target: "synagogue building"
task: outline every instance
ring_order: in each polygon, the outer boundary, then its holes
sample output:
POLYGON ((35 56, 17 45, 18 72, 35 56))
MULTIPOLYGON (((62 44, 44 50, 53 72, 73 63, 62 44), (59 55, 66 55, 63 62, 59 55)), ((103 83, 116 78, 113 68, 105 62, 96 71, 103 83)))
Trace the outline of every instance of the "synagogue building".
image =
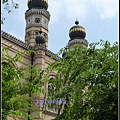
MULTIPOLYGON (((24 56, 22 60, 23 63, 22 66, 26 68, 28 66, 32 63, 35 67, 42 69, 40 70, 45 70, 49 65, 55 61, 57 61, 61 58, 58 56, 54 57, 56 58, 51 58, 51 56, 55 55, 52 51, 48 50, 49 40, 48 36, 49 32, 48 27, 50 20, 50 14, 48 10, 48 0, 28 0, 28 8, 25 13, 26 26, 25 29, 25 35, 24 40, 20 40, 14 36, 12 35, 11 35, 3 30, 2 33, 2 46, 6 47, 11 46, 13 47, 9 49, 11 56, 14 56, 16 51, 18 51, 22 52, 26 50, 33 50, 35 51, 34 55, 26 54, 24 56)), ((79 25, 79 21, 76 20, 74 25, 70 28, 69 33, 68 33, 70 38, 68 41, 68 46, 67 44, 68 49, 72 49, 72 47, 78 44, 80 44, 84 46, 84 47, 88 47, 88 42, 85 38, 86 36, 86 32, 85 28, 79 25)), ((45 118, 45 120, 50 120, 56 116, 57 112, 57 108, 50 109, 48 108, 45 118)), ((20 63, 14 63, 15 68, 19 68, 21 65, 20 63)), ((49 76, 50 79, 54 78, 55 74, 56 73, 50 73, 49 76)), ((47 83, 45 83, 44 88, 47 90, 49 86, 49 84, 47 83)), ((33 115, 35 119, 35 120, 39 120, 35 114, 33 115)), ((11 116, 10 118, 9 116, 9 120, 12 120, 11 116)), ((63 57, 64 55, 66 53, 63 53, 63 57)))

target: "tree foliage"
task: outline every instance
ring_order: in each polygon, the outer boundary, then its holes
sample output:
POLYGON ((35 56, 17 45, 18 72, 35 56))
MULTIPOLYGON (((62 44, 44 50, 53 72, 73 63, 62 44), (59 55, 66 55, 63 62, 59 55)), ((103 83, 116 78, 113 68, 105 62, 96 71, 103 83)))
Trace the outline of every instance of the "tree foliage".
POLYGON ((48 68, 48 72, 52 72, 57 71, 57 73, 52 83, 55 89, 55 93, 54 99, 60 98, 64 98, 66 100, 67 104, 64 105, 64 109, 62 111, 62 104, 60 105, 57 116, 54 120, 117 120, 118 118, 118 46, 117 42, 113 45, 111 46, 109 42, 110 41, 102 41, 101 39, 101 41, 97 43, 93 43, 89 45, 89 48, 85 48, 81 46, 75 46, 73 50, 69 50, 65 56, 61 59, 59 61, 55 62, 48 68), (99 47, 96 46, 99 45, 99 47))
MULTIPOLYGON (((16 51, 15 56, 11 56, 9 52, 9 49, 11 49, 11 47, 5 48, 3 46, 2 53, 2 118, 3 120, 7 120, 8 115, 9 116, 11 116, 15 119, 18 117, 25 118, 23 119, 28 119, 28 111, 38 111, 38 117, 39 115, 40 117, 38 108, 35 105, 35 100, 33 96, 32 95, 36 96, 39 98, 41 97, 39 93, 45 94, 44 93, 44 91, 42 87, 44 85, 44 81, 42 79, 43 73, 44 72, 39 69, 31 65, 26 68, 23 68, 22 65, 22 61, 23 55, 32 53, 35 51, 26 51, 22 53, 23 52, 17 52, 16 51), (17 62, 21 63, 21 67, 17 68, 13 64, 17 62)), ((34 118, 31 115, 29 116, 31 120, 34 118)))
MULTIPOLYGON (((52 88, 54 88, 53 94, 48 94, 47 98, 51 98, 55 100, 59 98, 63 98, 67 102, 64 106, 64 110, 62 103, 59 107, 58 113, 55 120, 117 120, 118 118, 118 45, 116 42, 112 47, 108 41, 101 41, 99 42, 90 44, 89 48, 85 48, 81 46, 75 46, 73 50, 68 50, 66 55, 58 61, 51 64, 48 68, 45 73, 31 65, 27 68, 17 68, 12 64, 17 62, 21 62, 22 59, 21 56, 26 53, 17 52, 12 58, 9 52, 9 48, 3 48, 2 61, 5 61, 2 66, 2 119, 6 120, 9 114, 15 118, 19 116, 25 119, 29 118, 27 112, 32 110, 33 111, 38 108, 32 103, 34 102, 33 98, 29 96, 30 93, 35 94, 40 98, 38 91, 42 92, 44 95, 44 91, 42 87, 46 81, 52 84, 52 88), (49 72, 56 72, 56 76, 51 81, 47 77, 49 72), (97 45, 102 46, 97 49, 97 45), (43 82, 43 74, 45 79, 43 82), (30 77, 32 77, 32 82, 30 78, 30 77)), ((62 49, 59 53, 61 54, 62 49)), ((29 53, 34 52, 30 51, 29 53)), ((50 106, 53 107, 53 105, 50 106)))

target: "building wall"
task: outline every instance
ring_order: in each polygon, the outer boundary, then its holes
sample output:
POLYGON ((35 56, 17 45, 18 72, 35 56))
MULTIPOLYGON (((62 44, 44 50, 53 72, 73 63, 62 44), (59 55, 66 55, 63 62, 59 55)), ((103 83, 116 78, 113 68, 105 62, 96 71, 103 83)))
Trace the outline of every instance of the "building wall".
MULTIPOLYGON (((36 50, 34 58, 34 65, 37 67, 41 68, 41 70, 45 70, 51 63, 55 61, 56 60, 49 58, 52 56, 47 55, 45 51, 43 50, 36 50)), ((9 52, 11 56, 11 57, 15 56, 15 52, 20 51, 18 52, 23 52, 28 49, 26 49, 17 44, 11 41, 13 41, 12 39, 14 38, 10 37, 9 36, 9 40, 7 37, 3 36, 2 37, 2 46, 6 47, 11 46, 13 47, 11 48, 10 48, 9 52)), ((23 64, 19 63, 20 62, 14 63, 14 64, 16 68, 19 68, 21 66, 25 68, 27 68, 31 63, 31 56, 27 54, 25 54, 22 59, 23 64)), ((54 118, 56 114, 54 113, 48 112, 45 116, 44 120, 50 120, 54 118)), ((51 78, 52 77, 56 74, 54 73, 50 73, 48 76, 51 78)), ((44 87, 47 91, 48 85, 48 83, 45 83, 44 87)), ((34 112, 33 115, 36 119, 34 120, 39 120, 38 117, 37 118, 34 112)), ((12 120, 13 119, 9 116, 8 115, 8 120, 12 120)), ((21 119, 19 118, 19 120, 23 120, 21 119)), ((3 60, 2 62, 4 62, 3 60)))
MULTIPOLYGON (((20 52, 24 52, 25 50, 25 49, 21 47, 16 44, 13 43, 7 39, 3 38, 2 39, 2 46, 6 47, 11 46, 13 47, 9 49, 9 53, 11 57, 14 57, 16 52, 19 51, 20 52)), ((30 55, 25 54, 22 59, 23 64, 21 65, 22 64, 18 62, 13 64, 18 68, 21 66, 25 67, 29 67, 27 66, 31 63, 30 60, 31 62, 30 55)))

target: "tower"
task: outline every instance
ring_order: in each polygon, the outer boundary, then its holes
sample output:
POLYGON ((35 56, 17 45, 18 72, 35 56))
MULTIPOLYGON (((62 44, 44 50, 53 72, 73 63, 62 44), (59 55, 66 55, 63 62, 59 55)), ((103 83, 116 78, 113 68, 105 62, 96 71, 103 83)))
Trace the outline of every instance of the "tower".
POLYGON ((76 20, 75 23, 76 25, 71 28, 70 27, 69 34, 70 39, 68 43, 68 48, 70 49, 74 48, 72 47, 78 44, 80 44, 84 46, 84 47, 88 47, 88 41, 84 38, 86 37, 86 33, 85 29, 81 26, 79 25, 79 21, 76 20))
MULTIPOLYGON (((82 45, 84 47, 88 47, 88 41, 84 38, 86 37, 86 33, 85 29, 81 26, 79 25, 79 21, 76 20, 75 23, 76 25, 70 28, 69 33, 70 41, 69 39, 68 44, 65 50, 62 55, 63 58, 67 53, 68 50, 72 50, 75 45, 82 45)), ((68 59, 68 57, 65 58, 68 59)))
POLYGON ((45 44, 47 49, 48 45, 48 25, 50 18, 50 14, 47 10, 48 6, 48 0, 28 0, 28 9, 25 13, 26 26, 25 33, 25 43, 31 46, 35 46, 36 42, 35 39, 37 34, 38 36, 39 34, 40 29, 42 31, 42 35, 45 37, 46 41, 45 44))

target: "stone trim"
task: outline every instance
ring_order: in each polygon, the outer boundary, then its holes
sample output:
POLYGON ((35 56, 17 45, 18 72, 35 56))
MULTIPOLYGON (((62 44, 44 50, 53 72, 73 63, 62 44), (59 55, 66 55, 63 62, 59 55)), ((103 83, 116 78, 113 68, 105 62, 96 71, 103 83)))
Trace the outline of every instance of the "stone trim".
POLYGON ((25 14, 25 19, 29 16, 33 14, 37 14, 42 15, 48 18, 49 21, 50 19, 50 13, 44 9, 29 9, 31 10, 27 10, 25 14))
POLYGON ((43 27, 46 31, 50 31, 48 30, 48 26, 45 27, 44 25, 40 24, 31 23, 31 25, 30 23, 27 27, 26 25, 26 29, 24 30, 26 30, 32 27, 39 27, 37 28, 43 27))
POLYGON ((33 49, 38 50, 43 49, 41 50, 46 50, 46 48, 45 44, 36 44, 33 48, 33 49))
MULTIPOLYGON (((30 57, 30 55, 29 54, 25 54, 22 56, 29 60, 31 60, 30 57)), ((15 53, 16 49, 15 50, 13 46, 12 49, 10 49, 8 50, 12 52, 15 53)), ((8 47, 9 47, 9 46, 3 43, 2 44, 3 46, 8 47)))
POLYGON ((34 60, 41 58, 39 59, 45 59, 45 56, 36 56, 35 55, 34 60))
MULTIPOLYGON (((21 40, 3 31, 1 31, 2 36, 1 34, 1 36, 6 39, 6 40, 11 42, 21 47, 22 48, 26 49, 27 50, 37 50, 41 49, 45 51, 45 55, 49 56, 50 57, 55 55, 56 54, 52 52, 45 47, 46 46, 42 44, 36 45, 33 47, 28 45, 21 40)), ((59 60, 60 58, 61 57, 57 56, 53 59, 55 60, 59 60)))
MULTIPOLYGON (((33 46, 33 49, 38 50, 40 49, 45 50, 45 55, 49 56, 50 57, 56 55, 54 53, 47 49, 46 48, 44 44, 36 44, 34 48, 33 46)), ((57 56, 53 59, 58 60, 61 58, 58 56, 57 56)))
POLYGON ((25 49, 31 49, 31 46, 28 45, 21 40, 3 31, 1 31, 2 37, 9 41, 14 43, 15 44, 16 44, 25 49))
POLYGON ((48 111, 46 111, 46 115, 49 115, 53 117, 56 117, 57 113, 52 112, 48 111))
POLYGON ((38 62, 40 63, 36 63, 34 64, 35 66, 39 65, 43 65, 44 67, 45 64, 38 62))
POLYGON ((69 40, 68 45, 69 46, 76 44, 82 44, 86 46, 87 48, 88 46, 88 41, 85 39, 72 39, 74 40, 69 40))
MULTIPOLYGON (((54 56, 55 54, 52 52, 48 50, 46 50, 45 55, 49 56, 50 57, 54 56)), ((58 60, 61 58, 58 56, 57 56, 53 59, 58 60)))

